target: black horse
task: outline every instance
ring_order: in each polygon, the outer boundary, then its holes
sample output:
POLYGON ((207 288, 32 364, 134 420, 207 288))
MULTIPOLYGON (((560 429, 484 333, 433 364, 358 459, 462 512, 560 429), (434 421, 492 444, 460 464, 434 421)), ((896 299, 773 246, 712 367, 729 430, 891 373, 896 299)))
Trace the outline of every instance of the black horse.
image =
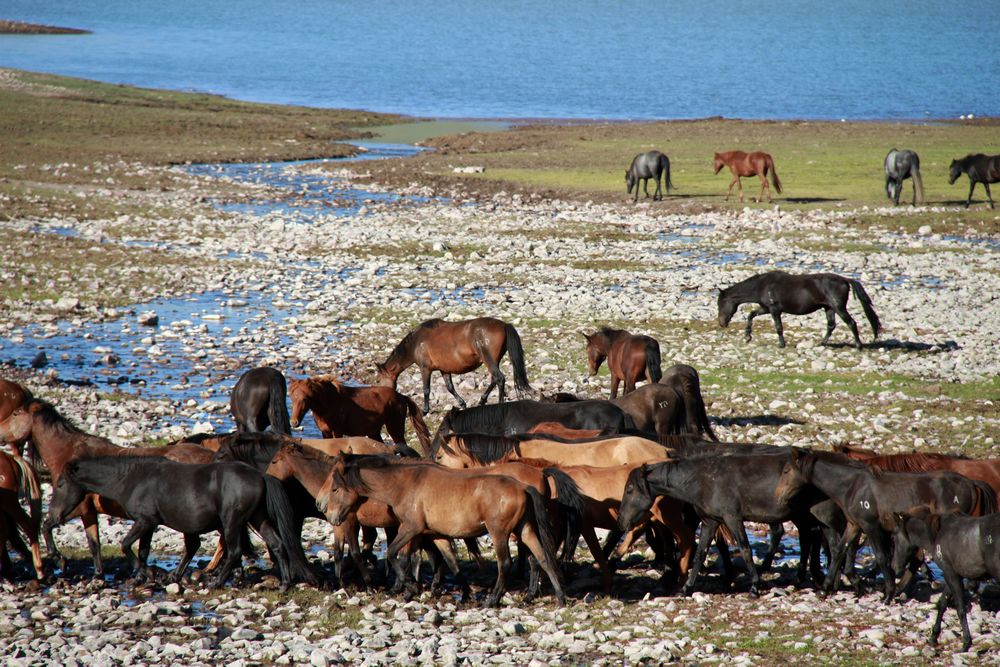
POLYGON ((656 187, 653 197, 654 201, 662 200, 661 185, 661 176, 665 175, 664 184, 667 190, 674 187, 670 177, 670 165, 668 157, 659 151, 650 151, 635 156, 629 168, 625 173, 625 179, 627 186, 627 191, 630 195, 635 187, 634 203, 638 200, 639 180, 643 182, 645 197, 649 199, 648 182, 650 178, 654 179, 656 187))
POLYGON ((520 400, 497 404, 480 405, 465 409, 452 408, 445 416, 433 440, 438 443, 443 435, 473 433, 507 436, 529 432, 531 428, 542 422, 557 422, 570 429, 600 430, 604 434, 626 433, 635 430, 635 425, 631 417, 620 408, 607 401, 593 400, 559 403, 553 403, 530 400, 520 400))
POLYGON ((965 173, 969 177, 970 187, 966 205, 967 209, 970 205, 973 192, 977 181, 984 184, 991 210, 994 206, 989 184, 1000 182, 1000 155, 970 154, 963 158, 951 161, 949 176, 949 184, 954 184, 961 174, 965 173))
POLYGON ((259 532, 277 561, 283 587, 288 587, 295 577, 315 585, 319 581, 307 562, 300 542, 294 538, 292 508, 280 482, 243 463, 229 462, 202 464, 184 464, 158 457, 107 456, 70 461, 57 483, 50 506, 50 516, 62 523, 88 493, 97 493, 120 504, 135 522, 121 543, 122 549, 137 578, 148 578, 147 561, 151 537, 159 525, 165 525, 184 534, 185 554, 172 575, 172 581, 179 581, 200 546, 200 534, 219 529, 224 539, 226 556, 212 585, 220 588, 244 553, 243 542, 248 522, 259 532), (131 544, 140 539, 139 559, 132 553, 131 544))
POLYGON ((929 637, 930 644, 936 644, 941 631, 942 617, 949 603, 954 603, 961 624, 963 639, 962 653, 971 648, 972 640, 968 624, 963 578, 977 580, 990 577, 1000 580, 1000 550, 996 547, 1000 539, 1000 513, 977 518, 954 514, 937 514, 920 510, 911 514, 900 514, 896 516, 897 529, 894 538, 895 550, 893 560, 894 569, 898 575, 916 551, 921 549, 932 558, 942 571, 945 587, 938 600, 936 618, 929 637))
POLYGON ((718 318, 720 327, 727 327, 741 303, 755 303, 759 306, 749 314, 746 327, 746 342, 752 339, 752 322, 756 316, 770 313, 773 319, 781 348, 786 346, 781 319, 781 313, 801 315, 824 309, 827 317, 827 330, 822 342, 823 346, 828 343, 836 324, 835 316, 839 316, 850 327, 857 349, 862 347, 856 322, 847 311, 846 305, 851 290, 862 306, 876 339, 881 331, 881 323, 870 298, 859 281, 829 273, 794 275, 779 270, 756 275, 721 291, 718 296, 718 318))
MULTIPOLYGON (((697 457, 640 466, 631 472, 628 478, 619 510, 619 529, 628 530, 644 516, 658 496, 666 496, 692 505, 702 521, 698 546, 688 580, 681 590, 686 595, 692 591, 699 575, 708 548, 720 525, 725 525, 735 538, 751 576, 751 596, 759 594, 761 580, 753 559, 743 521, 753 521, 773 524, 791 520, 799 529, 802 555, 798 575, 800 581, 804 580, 808 557, 813 551, 814 528, 819 524, 811 508, 829 502, 825 495, 812 489, 778 498, 774 490, 791 455, 786 448, 776 452, 697 457)), ((839 534, 835 527, 826 526, 824 530, 830 544, 836 544, 839 534)))
POLYGON ((286 400, 287 390, 286 379, 280 371, 269 367, 258 367, 245 372, 237 382, 231 394, 230 409, 236 423, 238 432, 253 432, 264 431, 269 425, 276 433, 291 434, 290 423, 286 400))
MULTIPOLYGON (((884 579, 884 602, 888 603, 894 597, 896 584, 891 567, 891 533, 895 528, 893 514, 924 506, 937 512, 954 511, 978 515, 996 512, 996 494, 985 482, 975 481, 953 472, 939 471, 924 473, 897 473, 877 471, 867 465, 836 453, 815 451, 805 453, 792 449, 791 456, 773 493, 779 499, 789 498, 811 486, 832 499, 843 511, 849 522, 836 549, 831 549, 831 560, 824 587, 827 592, 834 590, 849 545, 863 532, 872 548, 879 569, 884 579)), ((860 591, 860 581, 854 581, 855 590, 860 591)))
POLYGON ((915 151, 892 148, 884 160, 885 182, 886 195, 898 206, 903 183, 908 177, 913 179, 913 206, 923 199, 923 186, 919 168, 919 158, 915 151))

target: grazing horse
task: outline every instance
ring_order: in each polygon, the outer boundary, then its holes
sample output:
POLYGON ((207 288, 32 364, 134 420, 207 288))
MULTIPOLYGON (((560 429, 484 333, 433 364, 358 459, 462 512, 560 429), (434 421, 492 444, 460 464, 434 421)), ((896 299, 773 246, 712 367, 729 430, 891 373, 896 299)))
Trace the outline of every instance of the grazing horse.
POLYGON ((11 574, 7 544, 8 540, 25 559, 31 559, 35 570, 37 581, 45 578, 38 538, 41 515, 41 492, 36 473, 26 461, 19 456, 0 452, 0 576, 8 578, 11 574), (23 491, 28 496, 31 514, 26 513, 19 503, 19 494, 23 491), (25 533, 30 545, 30 551, 24 544, 17 532, 18 527, 25 533))
MULTIPOLYGON (((212 460, 213 452, 199 445, 183 443, 161 447, 120 447, 101 437, 85 433, 67 420, 48 402, 38 399, 34 399, 19 408, 0 424, 0 441, 22 441, 30 437, 33 447, 44 462, 52 477, 53 483, 57 483, 66 465, 75 458, 101 456, 141 456, 165 458, 185 463, 206 463, 212 460)), ((116 501, 89 493, 73 513, 66 515, 66 520, 79 516, 83 522, 95 567, 95 577, 103 573, 97 517, 99 513, 128 519, 127 513, 116 501)), ((55 524, 51 512, 42 525, 47 551, 61 561, 66 561, 56 548, 52 535, 55 524)))
POLYGON ((913 179, 913 206, 923 199, 923 186, 919 168, 919 156, 912 150, 899 150, 894 148, 889 151, 884 161, 885 187, 888 198, 898 205, 903 183, 908 177, 913 179))
MULTIPOLYGON (((850 544, 864 531, 874 552, 878 567, 884 579, 884 602, 888 603, 895 595, 895 579, 890 564, 891 534, 895 529, 894 513, 905 512, 916 507, 926 507, 935 512, 957 511, 976 516, 995 512, 997 507, 995 493, 987 484, 947 471, 920 473, 895 473, 883 472, 839 454, 829 452, 792 450, 791 455, 773 492, 776 498, 785 499, 809 486, 814 487, 834 501, 845 514, 848 524, 836 549, 831 548, 831 559, 824 588, 828 592, 832 592, 837 582, 850 544)), ((855 580, 855 589, 860 592, 860 580, 855 580)))
POLYGON ((812 313, 822 308, 826 313, 827 329, 821 344, 826 346, 836 325, 835 315, 840 317, 850 327, 857 349, 862 347, 856 323, 847 310, 846 304, 851 291, 861 304, 872 329, 873 335, 876 339, 881 331, 881 323, 870 298, 860 281, 829 273, 792 275, 783 271, 771 271, 753 276, 730 287, 720 290, 718 297, 718 319, 720 327, 726 328, 741 303, 755 303, 759 306, 748 315, 745 337, 747 342, 751 341, 753 319, 758 315, 771 314, 778 335, 780 348, 786 346, 781 319, 781 313, 800 315, 812 313))
POLYGON ((596 376, 606 358, 611 376, 611 399, 617 398, 619 382, 624 382, 624 394, 634 391, 636 383, 644 378, 650 383, 658 383, 663 375, 660 368, 660 344, 652 337, 645 335, 634 335, 625 330, 618 330, 604 327, 592 334, 582 333, 587 342, 588 362, 591 376, 596 376))
POLYGON ((740 202, 744 202, 744 195, 740 177, 758 175, 761 182, 761 193, 756 201, 760 201, 766 189, 768 201, 772 201, 767 178, 769 171, 775 189, 780 195, 782 191, 781 183, 776 171, 772 156, 764 152, 756 152, 746 153, 742 151, 731 151, 714 154, 714 174, 718 174, 724 166, 728 167, 733 175, 733 179, 728 188, 726 199, 728 201, 734 185, 738 186, 740 202))
POLYGON ((284 589, 297 578, 315 585, 319 581, 307 562, 300 543, 292 532, 293 510, 280 482, 243 463, 225 462, 202 464, 183 464, 165 459, 139 456, 101 456, 71 460, 57 482, 50 507, 50 516, 63 523, 88 494, 98 494, 116 499, 134 523, 120 546, 138 580, 150 576, 147 563, 150 540, 158 525, 165 525, 184 534, 185 553, 170 579, 179 582, 200 545, 200 534, 219 529, 225 542, 226 558, 211 586, 221 587, 242 556, 247 523, 260 533, 277 561, 284 589), (138 560, 130 548, 136 540, 141 540, 138 560))
POLYGON ((673 186, 670 176, 670 163, 668 157, 659 151, 649 151, 635 156, 629 168, 625 173, 625 179, 627 186, 627 193, 631 194, 634 187, 635 191, 633 202, 637 202, 639 190, 639 181, 642 181, 645 197, 649 199, 648 186, 648 181, 651 177, 656 184, 653 200, 662 200, 661 187, 661 178, 665 173, 664 184, 668 192, 673 186))
MULTIPOLYGON (((25 404, 33 398, 31 392, 21 385, 15 382, 0 378, 0 423, 2 423, 18 408, 25 404)), ((8 443, 15 454, 21 455, 23 448, 23 441, 12 441, 8 443)), ((0 443, 7 442, 0 438, 0 443)))
POLYGON ((943 614, 950 602, 954 604, 961 624, 963 641, 962 652, 968 652, 971 647, 972 639, 968 623, 963 579, 978 580, 986 578, 1000 579, 1000 550, 996 547, 1000 539, 1000 513, 979 517, 969 517, 954 513, 940 514, 921 509, 907 514, 896 514, 897 529, 893 539, 895 548, 893 562, 895 573, 901 573, 909 559, 920 549, 930 556, 942 571, 945 587, 938 600, 936 617, 929 636, 929 644, 936 644, 940 634, 943 614))
POLYGON ((252 432, 263 431, 269 426, 277 433, 290 434, 289 418, 286 403, 286 379, 280 371, 269 367, 258 367, 248 371, 239 378, 230 396, 230 409, 239 432, 252 432))
POLYGON ((448 390, 457 400, 460 407, 465 408, 466 403, 453 386, 452 374, 467 374, 485 363, 490 372, 492 380, 480 400, 480 405, 485 404, 494 387, 498 387, 500 404, 505 400, 505 377, 500 370, 499 363, 505 353, 509 356, 513 368, 516 390, 519 398, 531 389, 526 373, 523 347, 518 333, 513 326, 495 318, 483 317, 459 322, 448 322, 441 319, 428 320, 407 334, 383 364, 376 364, 376 384, 396 388, 399 374, 413 364, 419 365, 423 385, 424 415, 430 412, 430 376, 436 370, 441 372, 448 390))
POLYGON ((291 380, 290 387, 292 406, 291 424, 297 427, 307 412, 311 410, 317 425, 324 438, 337 438, 347 436, 364 436, 377 440, 381 439, 381 431, 384 426, 394 443, 401 447, 406 447, 405 422, 407 415, 424 451, 429 447, 430 433, 415 403, 408 397, 390 387, 378 386, 356 387, 345 385, 330 374, 299 380, 291 380))
POLYGON ((517 439, 481 434, 448 435, 434 441, 429 458, 435 462, 450 468, 477 467, 500 461, 527 459, 543 459, 559 465, 581 465, 610 466, 664 460, 670 458, 670 450, 655 442, 637 436, 612 436, 588 442, 572 441, 567 442, 554 439, 517 439))
POLYGON ((969 178, 971 184, 965 207, 969 208, 976 183, 983 183, 989 201, 990 209, 994 208, 989 184, 1000 182, 1000 155, 989 156, 982 154, 970 154, 963 158, 951 161, 949 172, 949 185, 954 184, 961 174, 965 173, 969 178))
MULTIPOLYGON (((753 559, 743 521, 770 523, 793 521, 799 529, 803 557, 799 565, 799 580, 804 579, 816 518, 811 512, 812 507, 827 501, 826 497, 810 489, 783 496, 775 494, 775 486, 781 477, 790 453, 786 451, 772 454, 738 454, 700 457, 640 466, 629 475, 621 502, 618 520, 620 529, 628 531, 652 505, 657 496, 667 496, 692 505, 703 522, 700 537, 687 582, 681 592, 686 595, 693 590, 709 546, 721 525, 726 526, 738 544, 751 577, 750 595, 756 597, 760 590, 761 580, 753 559)), ((828 539, 835 540, 835 532, 827 527, 828 539)))
MULTIPOLYGON (((398 517, 400 524, 398 533, 387 549, 387 560, 393 564, 400 582, 408 579, 403 565, 396 557, 401 553, 407 558, 413 547, 411 543, 418 535, 467 538, 489 534, 496 553, 498 576, 493 590, 484 603, 487 607, 498 605, 506 586, 506 578, 511 565, 509 538, 514 534, 529 549, 550 580, 560 605, 566 602, 556 561, 554 542, 548 525, 544 498, 537 490, 505 475, 473 474, 426 465, 395 465, 383 457, 350 456, 333 465, 331 492, 317 500, 317 505, 334 525, 367 498, 385 502, 398 517)), ((527 597, 534 597, 538 591, 538 577, 533 577, 527 597)), ((408 582, 405 587, 408 596, 416 592, 414 583, 408 582)))

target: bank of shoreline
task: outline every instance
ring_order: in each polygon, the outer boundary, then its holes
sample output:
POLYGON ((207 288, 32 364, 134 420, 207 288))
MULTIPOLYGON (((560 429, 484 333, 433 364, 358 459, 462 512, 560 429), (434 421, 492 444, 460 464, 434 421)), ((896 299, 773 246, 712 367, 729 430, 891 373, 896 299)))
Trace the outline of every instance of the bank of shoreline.
POLYGON ((92 34, 92 30, 39 24, 14 20, 0 19, 0 35, 81 35, 92 34))

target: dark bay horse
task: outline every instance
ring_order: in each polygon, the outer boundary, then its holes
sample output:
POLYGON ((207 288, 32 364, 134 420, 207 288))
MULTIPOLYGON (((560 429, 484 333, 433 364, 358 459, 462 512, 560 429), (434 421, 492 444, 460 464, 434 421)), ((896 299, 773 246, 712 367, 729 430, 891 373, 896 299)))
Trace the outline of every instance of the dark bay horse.
POLYGON ((518 333, 513 326, 495 318, 482 317, 458 322, 448 322, 441 319, 428 320, 407 334, 383 364, 376 364, 376 384, 396 388, 399 374, 413 364, 419 365, 423 386, 424 403, 423 414, 430 412, 430 377, 435 370, 441 372, 448 390, 457 400, 460 407, 465 408, 467 404, 455 389, 451 375, 469 373, 485 363, 490 372, 492 380, 480 400, 480 405, 484 405, 494 387, 498 387, 500 404, 505 400, 505 377, 500 370, 499 363, 505 353, 510 357, 518 398, 531 389, 526 373, 523 347, 518 333))
POLYGON ((949 172, 949 184, 953 184, 964 172, 970 179, 970 188, 966 203, 966 209, 970 206, 972 196, 976 183, 983 183, 989 201, 990 209, 994 208, 989 184, 1000 182, 1000 155, 970 154, 963 158, 951 161, 949 172))
POLYGON ((1000 538, 1000 513, 979 517, 970 517, 953 513, 941 514, 918 510, 910 514, 901 514, 896 517, 897 529, 894 536, 895 546, 893 561, 895 572, 901 573, 909 559, 921 548, 942 570, 945 587, 938 600, 936 617, 929 636, 929 644, 936 644, 940 634, 943 615, 949 603, 954 604, 961 624, 963 641, 962 652, 968 652, 973 642, 968 623, 963 579, 978 580, 986 578, 1000 579, 1000 550, 996 547, 1000 538))
MULTIPOLYGON (((888 603, 894 597, 896 581, 891 566, 891 534, 896 528, 893 515, 920 507, 943 513, 955 511, 978 516, 995 512, 997 507, 995 493, 987 484, 947 471, 920 473, 895 473, 883 472, 839 454, 829 452, 792 450, 790 458, 773 493, 780 500, 798 492, 811 485, 837 503, 847 518, 848 524, 836 549, 831 545, 831 560, 824 589, 831 593, 837 582, 850 544, 863 532, 874 552, 878 567, 884 579, 884 602, 888 603)), ((855 588, 860 591, 860 582, 855 580, 855 588)))
MULTIPOLYGON (((419 535, 464 538, 489 534, 496 552, 498 575, 494 588, 485 602, 486 606, 496 606, 502 597, 511 563, 509 540, 513 534, 529 549, 550 580, 560 605, 566 603, 555 555, 555 544, 548 525, 544 498, 537 490, 505 475, 475 474, 428 465, 397 465, 382 457, 364 456, 349 456, 334 465, 330 493, 317 499, 317 504, 332 523, 337 523, 365 498, 381 501, 390 506, 400 521, 399 531, 387 550, 387 559, 393 564, 399 581, 407 581, 407 575, 397 555, 407 556, 412 548, 411 542, 419 535)), ((529 598, 537 594, 538 577, 533 577, 528 593, 529 598)), ((415 592, 413 585, 407 584, 407 593, 415 592)))
POLYGON ((230 408, 239 432, 251 432, 264 431, 269 425, 276 433, 291 434, 286 401, 286 379, 280 371, 269 367, 258 367, 248 371, 240 377, 231 394, 230 401, 230 408))
MULTIPOLYGON (((195 444, 183 443, 161 447, 120 447, 101 437, 85 433, 66 419, 48 402, 38 399, 33 399, 16 410, 0 426, 0 441, 23 441, 30 438, 32 446, 44 462, 52 477, 53 483, 57 483, 66 465, 75 458, 101 456, 141 456, 165 458, 186 463, 206 463, 212 460, 213 451, 195 444)), ((82 519, 95 567, 95 576, 103 573, 97 517, 101 513, 122 518, 129 517, 124 509, 113 500, 89 493, 67 519, 78 516, 82 519)), ((41 526, 48 552, 60 560, 64 560, 55 545, 52 535, 54 525, 49 515, 41 526)))
POLYGON ((611 399, 617 396, 619 383, 624 382, 624 394, 634 390, 636 383, 644 378, 651 383, 659 382, 662 377, 659 342, 647 335, 634 335, 627 331, 603 327, 592 334, 582 333, 587 342, 588 363, 591 375, 595 376, 606 359, 611 376, 611 399))
POLYGON ((625 173, 625 179, 627 186, 627 192, 631 194, 634 187, 635 191, 633 202, 637 202, 639 190, 639 182, 642 181, 645 197, 649 199, 648 186, 648 181, 651 177, 655 183, 654 201, 662 200, 661 187, 661 176, 665 175, 664 184, 667 191, 673 187, 670 175, 670 163, 668 157, 662 153, 654 150, 636 155, 629 168, 625 173))
POLYGON ((884 160, 885 186, 887 197, 898 206, 903 183, 908 177, 913 179, 913 206, 923 199, 923 186, 919 168, 920 164, 918 155, 914 151, 892 148, 884 160))
POLYGON ((710 423, 701 389, 699 373, 694 367, 686 364, 676 364, 666 369, 659 383, 672 387, 683 400, 687 433, 704 435, 715 442, 719 440, 710 423))
POLYGON ((307 562, 300 543, 293 534, 291 505, 279 481, 239 462, 223 462, 204 464, 182 464, 162 458, 135 456, 104 456, 71 460, 57 482, 50 507, 50 515, 58 522, 64 522, 89 493, 115 499, 134 523, 120 545, 137 578, 149 578, 147 562, 150 539, 159 525, 165 525, 184 534, 185 554, 170 578, 178 582, 200 546, 200 534, 219 529, 225 542, 226 558, 211 585, 221 587, 242 556, 247 524, 252 525, 261 535, 276 558, 284 588, 297 578, 315 585, 319 581, 307 562), (140 539, 139 559, 132 553, 131 546, 140 539))
POLYGON ((416 405, 411 399, 390 387, 378 386, 367 386, 357 387, 345 385, 333 376, 325 375, 299 380, 292 380, 289 387, 292 404, 291 424, 298 427, 307 412, 311 410, 317 425, 324 438, 338 438, 346 436, 364 436, 380 441, 383 425, 396 445, 406 448, 405 421, 408 417, 424 451, 429 450, 430 434, 421 414, 416 405))
POLYGON ((757 315, 770 314, 774 322, 781 348, 786 346, 781 319, 782 312, 801 316, 822 309, 826 312, 827 330, 821 344, 827 344, 836 325, 835 316, 839 316, 850 327, 857 349, 862 347, 856 323, 847 310, 846 304, 851 291, 861 304, 872 329, 873 336, 877 338, 881 330, 881 323, 869 296, 859 281, 829 273, 793 275, 779 270, 756 275, 720 291, 718 298, 718 318, 720 327, 727 326, 741 303, 755 303, 759 306, 749 314, 746 327, 746 342, 752 339, 752 321, 757 315))
POLYGON ((762 198, 766 189, 768 201, 772 200, 767 178, 769 172, 775 189, 779 195, 782 191, 781 182, 776 172, 772 155, 760 151, 748 153, 741 151, 730 151, 721 153, 714 153, 714 173, 718 174, 724 166, 728 166, 733 176, 733 180, 730 184, 727 193, 726 200, 728 200, 734 185, 738 186, 740 202, 744 202, 744 195, 740 178, 744 176, 759 176, 761 183, 761 192, 758 199, 759 202, 762 198))

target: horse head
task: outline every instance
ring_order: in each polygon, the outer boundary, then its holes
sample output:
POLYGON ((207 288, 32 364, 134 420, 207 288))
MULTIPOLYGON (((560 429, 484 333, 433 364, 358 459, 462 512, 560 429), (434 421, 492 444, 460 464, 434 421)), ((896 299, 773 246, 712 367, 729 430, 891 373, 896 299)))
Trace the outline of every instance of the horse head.
POLYGON ((893 513, 894 535, 893 533, 894 549, 892 567, 897 576, 901 576, 906 566, 911 560, 919 548, 933 555, 937 535, 940 529, 941 516, 933 513, 926 507, 912 508, 907 513, 893 513))
POLYGON ((630 472, 625 487, 619 509, 618 523, 621 530, 627 531, 637 524, 645 513, 651 508, 654 498, 648 480, 648 465, 641 465, 630 472))
POLYGON ((949 170, 949 185, 955 184, 955 182, 960 176, 962 172, 962 163, 958 160, 953 160, 950 165, 949 170))
POLYGON ((381 386, 390 387, 396 390, 398 374, 395 375, 388 370, 386 364, 380 363, 375 363, 375 380, 372 384, 375 386, 381 386))
POLYGON ((582 331, 581 333, 587 342, 588 365, 591 376, 596 376, 607 355, 606 351, 601 343, 602 336, 599 331, 589 335, 582 331))
POLYGON ((714 153, 714 174, 718 174, 725 165, 725 163, 719 153, 714 153))
POLYGON ((291 380, 288 387, 288 395, 292 403, 292 410, 290 416, 290 423, 292 427, 299 427, 305 415, 309 409, 309 400, 310 395, 308 379, 291 380))
POLYGON ((627 187, 627 193, 631 194, 633 189, 636 185, 636 179, 633 177, 631 169, 625 171, 625 180, 627 187))
POLYGON ((740 304, 736 299, 728 297, 724 290, 720 290, 717 298, 718 312, 718 320, 720 328, 726 328, 736 312, 740 304))
POLYGON ((7 418, 0 423, 0 442, 13 444, 25 441, 31 434, 33 421, 32 412, 27 405, 23 405, 11 413, 7 418))

